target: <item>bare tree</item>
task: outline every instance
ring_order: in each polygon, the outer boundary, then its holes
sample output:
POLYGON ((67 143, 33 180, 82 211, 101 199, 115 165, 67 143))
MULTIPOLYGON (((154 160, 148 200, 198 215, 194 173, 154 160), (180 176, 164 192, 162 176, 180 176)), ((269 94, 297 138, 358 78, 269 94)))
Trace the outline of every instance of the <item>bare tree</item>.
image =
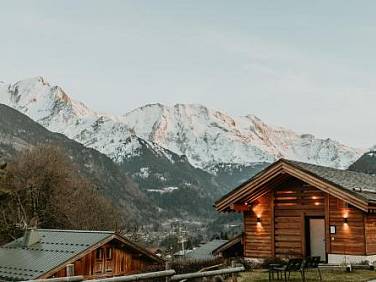
POLYGON ((69 157, 59 148, 52 146, 37 146, 30 150, 21 152, 14 160, 8 164, 7 171, 3 184, 9 187, 6 193, 0 194, 0 241, 8 240, 17 236, 23 231, 24 227, 30 225, 32 220, 38 219, 38 226, 45 228, 98 229, 118 229, 123 225, 119 211, 113 206, 111 202, 97 191, 95 185, 80 175, 78 168, 74 166, 69 157))

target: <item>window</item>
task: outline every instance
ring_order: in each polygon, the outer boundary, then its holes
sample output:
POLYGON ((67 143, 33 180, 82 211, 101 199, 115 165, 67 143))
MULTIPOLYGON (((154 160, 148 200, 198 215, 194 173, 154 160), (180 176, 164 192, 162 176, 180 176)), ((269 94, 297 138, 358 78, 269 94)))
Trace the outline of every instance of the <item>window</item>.
POLYGON ((96 260, 102 260, 103 258, 103 249, 102 248, 98 248, 96 251, 96 260))
POLYGON ((67 277, 74 276, 74 264, 68 264, 66 267, 66 275, 67 277))
POLYGON ((107 260, 111 260, 112 258, 112 248, 107 248, 106 251, 106 258, 107 260))

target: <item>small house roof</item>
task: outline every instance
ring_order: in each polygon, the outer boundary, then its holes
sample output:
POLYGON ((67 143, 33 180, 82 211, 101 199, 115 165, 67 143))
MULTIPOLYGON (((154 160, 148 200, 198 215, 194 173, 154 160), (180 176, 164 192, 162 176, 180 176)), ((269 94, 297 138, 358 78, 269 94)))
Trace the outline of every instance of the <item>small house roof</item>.
POLYGON ((349 196, 345 199, 349 202, 353 201, 355 206, 363 206, 363 210, 370 204, 376 204, 376 175, 339 169, 290 160, 280 159, 263 170, 218 200, 215 205, 218 210, 223 211, 228 207, 228 204, 235 202, 245 195, 243 192, 258 188, 259 183, 265 183, 262 177, 272 178, 279 174, 287 173, 309 183, 317 183, 320 189, 333 194, 337 197, 341 194, 349 196))
POLYGON ((85 255, 87 250, 91 250, 93 246, 100 246, 114 239, 120 240, 129 247, 134 249, 153 259, 161 261, 160 259, 149 252, 112 231, 90 231, 68 230, 40 229, 36 229, 40 237, 40 241, 26 248, 23 244, 23 237, 17 239, 1 247, 0 248, 0 280, 9 281, 20 281, 36 279, 49 272, 67 263, 72 259, 80 256, 80 254, 85 255))
POLYGON ((215 256, 220 255, 220 253, 226 250, 227 250, 235 245, 239 244, 243 244, 242 243, 243 234, 242 233, 238 235, 227 241, 216 248, 212 251, 212 254, 215 256))
POLYGON ((187 256, 184 257, 199 260, 203 260, 210 259, 214 258, 213 251, 219 247, 229 241, 227 240, 212 240, 198 247, 191 252, 185 255, 187 256))

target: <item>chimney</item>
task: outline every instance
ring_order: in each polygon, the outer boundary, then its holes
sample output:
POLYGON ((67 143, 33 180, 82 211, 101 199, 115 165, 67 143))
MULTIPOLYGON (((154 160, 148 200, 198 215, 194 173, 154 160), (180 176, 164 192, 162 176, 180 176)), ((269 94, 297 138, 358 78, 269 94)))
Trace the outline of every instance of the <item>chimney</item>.
POLYGON ((38 231, 37 230, 37 217, 35 217, 31 219, 30 223, 30 227, 27 227, 24 234, 23 246, 25 247, 29 247, 39 242, 40 242, 40 235, 38 231))
POLYGON ((41 239, 38 230, 34 228, 27 228, 24 234, 23 246, 25 247, 29 247, 41 241, 39 240, 41 239))

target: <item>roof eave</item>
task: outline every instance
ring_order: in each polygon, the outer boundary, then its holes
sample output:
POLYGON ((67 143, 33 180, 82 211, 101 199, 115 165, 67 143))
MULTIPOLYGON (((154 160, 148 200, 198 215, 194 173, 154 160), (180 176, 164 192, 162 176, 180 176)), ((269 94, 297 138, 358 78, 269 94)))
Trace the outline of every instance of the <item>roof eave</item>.
MULTIPOLYGON (((358 193, 354 192, 316 174, 284 159, 280 159, 257 174, 224 196, 214 204, 218 212, 224 212, 230 209, 231 204, 245 196, 249 187, 251 191, 253 186, 257 188, 261 185, 256 183, 265 176, 271 177, 277 175, 277 173, 285 172, 306 182, 320 182, 320 185, 312 185, 315 186, 321 186, 317 188, 336 197, 341 198, 341 193, 347 195, 344 200, 364 211, 368 211, 368 199, 358 193), (306 180, 309 178, 313 178, 308 181, 306 180)), ((261 180, 260 183, 264 183, 261 180)))
POLYGON ((253 183, 261 178, 267 173, 274 170, 279 170, 282 166, 283 159, 281 159, 266 167, 266 168, 255 175, 248 180, 244 182, 215 202, 215 207, 217 211, 222 212, 226 211, 229 207, 230 202, 228 201, 232 198, 237 198, 244 194, 243 191, 246 187, 248 187, 253 183), (225 204, 228 203, 227 205, 225 204))

